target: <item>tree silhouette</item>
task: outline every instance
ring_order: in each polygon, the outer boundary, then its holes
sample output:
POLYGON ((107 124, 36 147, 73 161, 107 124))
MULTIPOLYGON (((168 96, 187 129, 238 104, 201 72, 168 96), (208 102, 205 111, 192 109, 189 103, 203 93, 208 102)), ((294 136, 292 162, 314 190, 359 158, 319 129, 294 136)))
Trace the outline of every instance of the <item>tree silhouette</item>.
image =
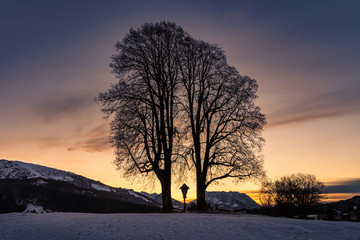
POLYGON ((232 178, 238 181, 252 177, 258 177, 263 175, 262 160, 258 153, 261 148, 263 141, 260 134, 265 122, 265 118, 253 101, 256 97, 257 85, 256 81, 246 76, 241 76, 234 67, 229 66, 224 53, 219 47, 191 38, 186 38, 182 46, 181 56, 179 61, 182 84, 184 90, 181 97, 181 102, 185 115, 186 122, 191 130, 189 134, 192 140, 189 146, 188 158, 196 168, 197 197, 197 206, 200 211, 206 209, 205 194, 206 188, 211 184, 224 178, 232 178))
POLYGON ((116 150, 116 166, 125 171, 126 176, 134 176, 138 173, 154 175, 159 179, 162 189, 163 210, 168 211, 172 210, 171 193, 171 177, 174 171, 178 176, 185 163, 191 166, 195 166, 197 186, 197 199, 198 209, 202 210, 206 209, 205 194, 206 188, 211 184, 224 178, 232 178, 238 181, 252 177, 263 176, 262 160, 259 154, 263 141, 260 134, 265 123, 265 117, 254 103, 258 86, 255 80, 239 74, 235 68, 228 65, 224 52, 218 47, 193 38, 173 23, 162 22, 154 24, 145 24, 138 30, 131 29, 122 41, 116 44, 117 54, 112 56, 111 68, 119 81, 107 91, 99 94, 97 101, 102 104, 102 111, 108 116, 114 116, 111 125, 111 141, 116 150), (176 170, 172 171, 173 164, 178 164, 176 170))
POLYGON ((161 183, 162 191, 163 211, 169 211, 173 208, 171 196, 171 182, 172 166, 175 160, 173 156, 177 148, 177 131, 174 125, 174 120, 178 112, 176 101, 177 84, 179 75, 176 59, 180 41, 186 35, 182 28, 167 22, 152 24, 145 24, 139 29, 135 30, 131 29, 121 42, 116 43, 117 53, 112 56, 112 62, 110 66, 119 81, 107 91, 99 94, 97 101, 102 104, 102 110, 107 116, 114 115, 111 125, 111 142, 116 149, 116 158, 115 162, 118 168, 124 170, 127 176, 134 176, 138 173, 155 174, 161 183))
POLYGON ((284 176, 277 180, 273 181, 266 181, 262 186, 260 193, 260 198, 262 202, 267 202, 271 204, 275 204, 279 208, 281 213, 287 216, 290 216, 295 213, 299 215, 300 218, 306 218, 309 211, 311 207, 318 203, 323 197, 322 195, 324 187, 324 184, 316 179, 316 176, 309 174, 304 174, 300 173, 298 174, 293 174, 289 176, 284 176))

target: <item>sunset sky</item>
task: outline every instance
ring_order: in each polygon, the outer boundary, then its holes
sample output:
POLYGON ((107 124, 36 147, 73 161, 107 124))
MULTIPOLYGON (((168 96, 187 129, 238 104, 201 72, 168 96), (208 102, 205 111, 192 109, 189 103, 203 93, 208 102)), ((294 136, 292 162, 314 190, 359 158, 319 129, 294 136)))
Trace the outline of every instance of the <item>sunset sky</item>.
MULTIPOLYGON (((43 165, 77 173, 112 186, 159 192, 158 186, 153 189, 144 189, 144 184, 123 179, 112 163, 114 157, 112 148, 108 143, 109 127, 93 98, 116 82, 109 67, 111 53, 115 53, 114 44, 122 39, 130 28, 137 28, 146 22, 171 21, 181 26, 194 37, 210 43, 216 43, 225 51, 230 65, 235 66, 242 75, 247 75, 257 80, 259 87, 257 103, 265 114, 268 123, 263 134, 266 141, 263 153, 268 177, 276 178, 298 172, 314 174, 328 185, 328 193, 334 193, 332 197, 348 197, 360 191, 360 0, 333 0, 234 1, 76 1, 64 0, 58 1, 36 0, 32 1, 2 0, 0 4, 0 159, 16 160, 43 165)), ((252 183, 235 185, 228 180, 222 185, 211 186, 208 190, 219 191, 256 191, 259 186, 252 183)), ((190 186, 188 197, 195 198, 196 192, 194 181, 189 179, 186 183, 190 186)), ((180 199, 179 183, 173 183, 173 196, 180 199)))

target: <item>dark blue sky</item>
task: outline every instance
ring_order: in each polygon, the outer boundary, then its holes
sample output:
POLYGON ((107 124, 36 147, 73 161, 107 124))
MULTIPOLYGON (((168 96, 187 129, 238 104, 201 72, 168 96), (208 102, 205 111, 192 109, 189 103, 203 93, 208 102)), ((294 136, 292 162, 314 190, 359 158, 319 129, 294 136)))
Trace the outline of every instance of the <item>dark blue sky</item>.
POLYGON ((108 67, 115 42, 121 40, 131 27, 137 28, 146 22, 173 21, 197 38, 220 45, 226 53, 230 64, 236 67, 240 73, 256 79, 259 85, 259 103, 267 117, 268 125, 265 132, 266 144, 264 152, 266 167, 270 176, 276 177, 297 172, 314 173, 322 179, 360 177, 354 169, 360 169, 360 158, 356 150, 360 143, 360 93, 360 1, 305 0, 203 1, 60 1, 36 0, 30 1, 2 0, 0 4, 0 134, 0 158, 15 159, 43 164, 77 172, 116 185, 114 167, 109 163, 101 175, 96 172, 97 159, 105 159, 111 163, 112 151, 107 142, 107 124, 103 119, 98 107, 92 102, 95 95, 109 87, 115 80, 108 67), (84 163, 94 167, 83 169, 84 163))

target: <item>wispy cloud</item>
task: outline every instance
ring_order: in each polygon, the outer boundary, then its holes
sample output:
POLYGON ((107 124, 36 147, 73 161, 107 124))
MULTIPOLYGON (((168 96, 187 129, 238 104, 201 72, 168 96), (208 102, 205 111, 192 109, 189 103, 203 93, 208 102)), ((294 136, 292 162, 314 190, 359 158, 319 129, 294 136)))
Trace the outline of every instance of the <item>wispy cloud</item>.
POLYGON ((329 193, 360 193, 360 178, 358 179, 356 179, 342 180, 334 182, 330 182, 326 183, 326 191, 329 193))
POLYGON ((70 152, 75 151, 82 151, 90 153, 101 152, 111 149, 111 146, 109 142, 109 138, 108 127, 106 123, 102 123, 94 127, 81 126, 75 127, 73 131, 64 135, 50 136, 43 136, 36 139, 39 148, 44 149, 53 148, 64 149, 70 152))
POLYGON ((67 98, 59 100, 52 100, 42 103, 35 109, 35 113, 38 117, 42 119, 43 122, 48 123, 52 123, 56 121, 65 117, 74 116, 72 115, 77 114, 86 109, 94 104, 91 100, 83 97, 70 97, 72 98, 67 98))
POLYGON ((58 147, 63 147, 68 140, 66 137, 62 136, 43 136, 39 138, 34 142, 37 142, 38 146, 42 149, 58 147))
POLYGON ((79 150, 92 153, 97 152, 101 152, 107 150, 111 148, 108 137, 101 137, 99 138, 95 138, 80 142, 67 149, 68 151, 72 151, 79 150))
POLYGON ((107 126, 106 124, 102 124, 84 133, 82 133, 82 137, 79 141, 67 148, 68 151, 83 151, 92 153, 97 152, 101 152, 107 150, 111 148, 111 146, 109 142, 107 126))
POLYGON ((355 114, 360 114, 360 100, 359 89, 349 89, 347 90, 342 90, 328 93, 314 97, 305 99, 285 108, 275 112, 270 113, 267 115, 268 121, 268 127, 274 127, 287 124, 292 124, 304 122, 322 118, 326 118, 340 116, 355 114))
MULTIPOLYGON (((341 179, 336 181, 326 182, 325 183, 325 189, 326 193, 330 194, 334 194, 331 196, 337 195, 341 196, 341 194, 346 195, 348 195, 348 193, 359 193, 360 195, 360 178, 355 178, 357 179, 341 179)), ((259 194, 259 190, 248 190, 244 191, 247 194, 254 195, 259 194)), ((343 199, 343 197, 339 197, 339 199, 343 199)))

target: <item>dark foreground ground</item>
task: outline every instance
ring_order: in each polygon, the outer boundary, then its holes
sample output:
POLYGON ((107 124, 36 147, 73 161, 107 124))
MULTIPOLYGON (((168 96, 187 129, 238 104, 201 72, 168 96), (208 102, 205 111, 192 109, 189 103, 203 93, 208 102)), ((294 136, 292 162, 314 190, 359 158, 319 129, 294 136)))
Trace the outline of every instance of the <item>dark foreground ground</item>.
POLYGON ((29 240, 66 239, 169 239, 242 239, 267 239, 306 239, 319 240, 339 239, 344 240, 349 239, 360 240, 360 223, 301 220, 250 215, 214 214, 179 213, 167 214, 98 214, 76 213, 46 213, 42 214, 20 213, 12 213, 8 214, 0 214, 0 239, 5 240, 25 239, 29 240))

